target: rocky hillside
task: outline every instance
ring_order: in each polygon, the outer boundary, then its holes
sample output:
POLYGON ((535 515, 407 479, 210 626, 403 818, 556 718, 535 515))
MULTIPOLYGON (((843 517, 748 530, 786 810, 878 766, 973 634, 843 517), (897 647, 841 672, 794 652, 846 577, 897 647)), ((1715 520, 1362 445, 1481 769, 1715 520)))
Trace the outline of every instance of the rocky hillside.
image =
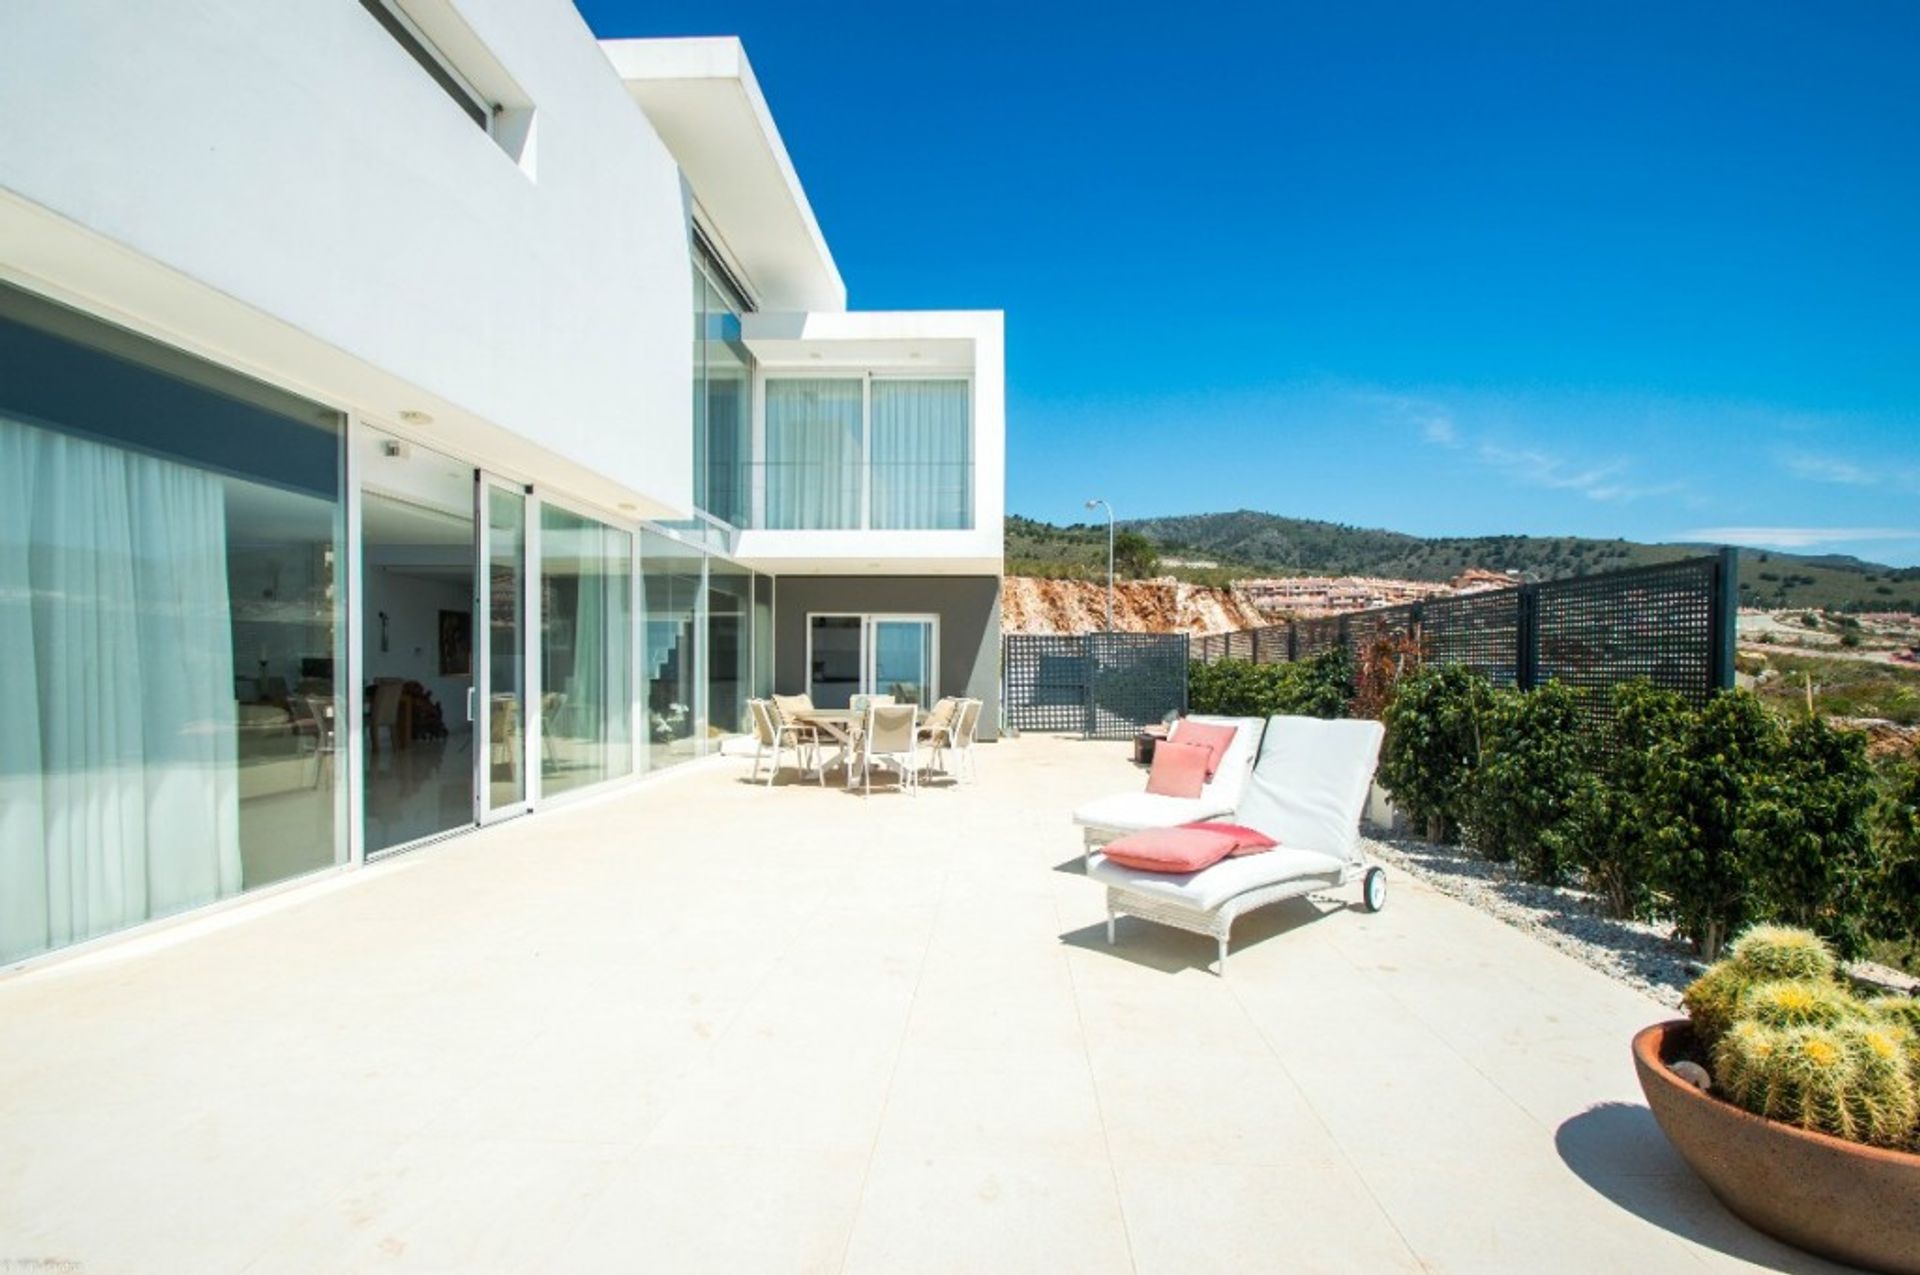
MULTIPOLYGON (((1116 582, 1113 627, 1120 632, 1182 632, 1195 635, 1255 628, 1270 622, 1231 589, 1193 585, 1168 579, 1116 582)), ((1106 588, 1104 582, 1068 579, 1047 579, 1010 575, 1004 579, 1002 598, 1002 627, 1009 634, 1066 634, 1098 631, 1105 626, 1106 588)))
MULTIPOLYGON (((1167 552, 1176 545, 1182 554, 1204 554, 1255 568, 1238 574, 1321 574, 1445 581, 1470 568, 1518 572, 1542 579, 1576 576, 1685 558, 1708 551, 1708 546, 1546 536, 1419 537, 1401 533, 1243 510, 1234 512, 1132 520, 1121 524, 1148 537, 1167 552)), ((1920 612, 1920 568, 1894 568, 1841 555, 1806 555, 1746 549, 1741 552, 1741 604, 1751 607, 1920 612)))

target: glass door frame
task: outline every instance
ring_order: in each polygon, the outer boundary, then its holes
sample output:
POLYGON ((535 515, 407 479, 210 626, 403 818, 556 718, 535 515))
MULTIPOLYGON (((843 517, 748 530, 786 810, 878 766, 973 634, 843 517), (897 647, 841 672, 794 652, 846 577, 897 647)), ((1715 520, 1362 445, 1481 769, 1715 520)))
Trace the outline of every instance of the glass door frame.
POLYGON ((539 533, 538 500, 532 485, 515 482, 480 467, 475 467, 475 557, 473 684, 469 693, 476 710, 473 717, 473 762, 474 825, 483 826, 532 811, 538 796, 538 777, 532 761, 540 756, 538 641, 539 533), (520 677, 520 759, 521 792, 518 800, 496 807, 492 804, 493 702, 491 493, 497 490, 517 496, 521 503, 521 557, 518 576, 520 677))

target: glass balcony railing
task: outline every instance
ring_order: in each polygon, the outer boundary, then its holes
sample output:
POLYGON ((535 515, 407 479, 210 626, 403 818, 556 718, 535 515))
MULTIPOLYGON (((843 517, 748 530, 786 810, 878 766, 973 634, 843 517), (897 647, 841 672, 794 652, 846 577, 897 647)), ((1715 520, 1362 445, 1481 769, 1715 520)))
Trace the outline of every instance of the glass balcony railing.
POLYGON ((967 530, 973 527, 973 466, 971 462, 916 462, 863 464, 842 460, 819 461, 768 461, 745 467, 738 473, 746 498, 735 505, 749 511, 751 528, 774 530, 967 530))

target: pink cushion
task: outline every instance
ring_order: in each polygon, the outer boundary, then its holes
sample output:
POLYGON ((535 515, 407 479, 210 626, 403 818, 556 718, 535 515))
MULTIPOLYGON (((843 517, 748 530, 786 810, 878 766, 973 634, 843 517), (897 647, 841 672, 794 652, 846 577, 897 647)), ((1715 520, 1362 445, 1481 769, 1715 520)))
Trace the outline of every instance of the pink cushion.
POLYGON ((1233 852, 1234 838, 1226 834, 1187 827, 1172 827, 1144 830, 1129 834, 1106 845, 1101 851, 1110 861, 1142 870, 1172 873, 1194 873, 1221 861, 1233 852))
POLYGON ((1199 745, 1210 749, 1211 753, 1205 776, 1206 782, 1212 782, 1220 764, 1237 733, 1237 728, 1229 725, 1196 722, 1189 719, 1183 719, 1177 725, 1171 737, 1179 742, 1199 745))
POLYGON ((1201 796, 1211 753, 1205 746, 1170 740, 1158 744, 1155 749, 1146 791, 1151 794, 1188 798, 1201 796))
POLYGON ((1259 853, 1276 847, 1279 843, 1275 839, 1260 831, 1243 825, 1212 821, 1194 821, 1181 826, 1185 828, 1206 831, 1225 835, 1234 839, 1234 848, 1230 853, 1231 857, 1242 857, 1259 853))

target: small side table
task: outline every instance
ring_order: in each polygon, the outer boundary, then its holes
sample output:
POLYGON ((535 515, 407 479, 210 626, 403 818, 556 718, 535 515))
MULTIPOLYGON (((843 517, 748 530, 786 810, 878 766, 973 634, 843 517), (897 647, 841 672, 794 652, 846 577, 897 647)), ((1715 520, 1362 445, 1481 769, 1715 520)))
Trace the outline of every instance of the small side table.
POLYGON ((1162 725, 1154 725, 1141 728, 1134 737, 1134 763, 1141 765, 1151 765, 1157 743, 1167 738, 1169 733, 1169 727, 1162 725))

